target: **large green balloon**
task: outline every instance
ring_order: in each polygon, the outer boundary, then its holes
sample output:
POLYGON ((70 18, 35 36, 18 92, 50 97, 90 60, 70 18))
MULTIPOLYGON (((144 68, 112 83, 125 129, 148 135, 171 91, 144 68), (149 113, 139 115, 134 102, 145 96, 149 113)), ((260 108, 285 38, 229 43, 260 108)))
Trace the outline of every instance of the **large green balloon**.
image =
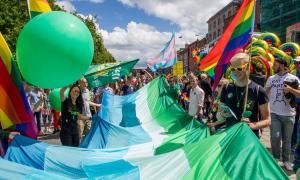
MULTIPOLYGON (((61 105, 60 92, 60 88, 56 88, 58 89, 54 89, 50 92, 49 97, 50 104, 52 109, 57 110, 55 111, 61 112, 61 105)), ((64 94, 66 98, 67 96, 68 98, 69 91, 69 87, 65 92, 64 94)))
POLYGON ((85 73, 92 61, 94 50, 93 40, 90 31, 82 21, 73 15, 63 12, 54 11, 37 16, 27 23, 21 32, 17 41, 17 52, 16 50, 17 59, 21 73, 26 81, 36 86, 44 88, 57 88, 66 86, 76 81, 85 73))

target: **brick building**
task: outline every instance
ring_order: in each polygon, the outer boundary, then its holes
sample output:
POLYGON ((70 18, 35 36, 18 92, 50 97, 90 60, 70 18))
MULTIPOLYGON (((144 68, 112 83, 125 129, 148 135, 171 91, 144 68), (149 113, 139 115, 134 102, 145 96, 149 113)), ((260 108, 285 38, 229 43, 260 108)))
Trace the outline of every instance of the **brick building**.
POLYGON ((211 42, 219 38, 222 34, 236 13, 241 3, 241 0, 233 0, 223 8, 214 15, 208 19, 210 20, 207 21, 208 25, 208 42, 211 42))
POLYGON ((185 47, 186 48, 181 48, 177 53, 178 60, 182 60, 183 61, 183 65, 184 71, 182 72, 186 73, 190 71, 193 71, 198 70, 198 66, 194 63, 192 56, 192 50, 195 49, 203 49, 205 46, 207 42, 207 40, 208 39, 204 38, 200 40, 198 40, 198 39, 190 44, 186 44, 185 47))
MULTIPOLYGON (((233 0, 223 8, 214 15, 207 21, 208 25, 208 33, 207 38, 209 43, 209 47, 212 47, 218 39, 223 33, 226 29, 236 14, 240 6, 242 1, 240 0, 233 0)), ((260 29, 260 24, 261 0, 256 0, 255 9, 255 15, 254 30, 255 32, 259 32, 261 28, 260 29)))

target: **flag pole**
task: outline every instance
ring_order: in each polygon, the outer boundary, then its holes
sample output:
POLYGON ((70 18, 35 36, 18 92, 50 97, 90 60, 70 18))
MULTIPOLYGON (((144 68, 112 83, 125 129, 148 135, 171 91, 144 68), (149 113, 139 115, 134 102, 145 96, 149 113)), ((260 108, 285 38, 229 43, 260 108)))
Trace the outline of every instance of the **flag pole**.
POLYGON ((153 79, 152 75, 145 69, 144 68, 144 72, 152 79, 153 79))
POLYGON ((27 0, 28 10, 30 19, 32 19, 30 11, 30 2, 29 1, 31 0, 27 0))
POLYGON ((252 20, 253 24, 251 32, 250 40, 249 57, 249 62, 247 68, 248 73, 247 78, 246 90, 245 95, 244 101, 243 114, 246 112, 248 96, 248 90, 250 79, 250 73, 251 61, 252 45, 253 44, 252 39, 254 30, 255 22, 255 14, 256 4, 256 0, 254 0, 253 16, 252 20))

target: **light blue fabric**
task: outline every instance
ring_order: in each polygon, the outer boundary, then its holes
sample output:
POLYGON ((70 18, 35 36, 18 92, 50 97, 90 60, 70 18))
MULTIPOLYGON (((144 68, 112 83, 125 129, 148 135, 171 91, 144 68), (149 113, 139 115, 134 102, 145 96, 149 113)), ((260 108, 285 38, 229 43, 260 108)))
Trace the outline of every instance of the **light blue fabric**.
POLYGON ((116 96, 111 94, 105 93, 104 92, 101 109, 99 113, 100 117, 103 119, 116 125, 119 125, 125 127, 130 127, 139 125, 140 123, 138 119, 135 114, 135 104, 136 98, 140 92, 138 90, 138 92, 125 96, 116 96))
POLYGON ((0 179, 3 180, 10 180, 14 179, 19 180, 23 179, 34 180, 46 179, 49 180, 61 180, 68 179, 68 178, 54 174, 48 173, 41 170, 35 169, 31 167, 26 166, 12 162, 5 160, 0 158, 0 179))
MULTIPOLYGON (((72 178, 87 178, 89 174, 85 172, 86 161, 87 162, 95 164, 99 164, 112 162, 117 160, 121 160, 128 150, 129 149, 125 148, 114 150, 91 150, 80 148, 66 147, 62 146, 58 147, 56 146, 48 147, 45 158, 45 171, 50 172, 56 173, 62 175, 72 178), (97 159, 94 158, 97 157, 97 159)), ((98 172, 98 175, 104 174, 104 176, 106 172, 98 172)))
POLYGON ((120 164, 123 170, 119 175, 125 177, 139 177, 139 172, 137 167, 132 166, 129 162, 122 160, 128 151, 128 147, 107 150, 78 148, 54 145, 52 145, 41 142, 18 135, 14 140, 8 149, 8 153, 6 154, 5 159, 34 168, 38 168, 47 172, 74 179, 87 179, 91 177, 101 177, 104 179, 109 179, 114 176, 119 176, 112 174, 113 172, 104 171, 98 172, 99 169, 116 169, 109 165, 109 164, 113 165, 120 164))
POLYGON ((32 167, 39 169, 44 169, 44 159, 46 150, 48 146, 50 146, 51 145, 41 142, 19 135, 17 135, 14 139, 14 140, 9 147, 5 155, 4 159, 32 167), (28 156, 27 153, 31 153, 28 156))
POLYGON ((92 127, 90 131, 85 138, 80 146, 80 147, 85 148, 93 149, 116 148, 131 146, 132 145, 145 143, 151 141, 151 137, 143 130, 141 126, 128 127, 126 128, 119 126, 113 124, 102 119, 98 117, 93 119, 93 122, 92 127))
POLYGON ((89 163, 91 162, 85 162, 84 169, 87 174, 89 178, 96 179, 125 179, 136 180, 140 179, 139 170, 137 166, 132 165, 128 162, 124 160, 118 160, 106 163, 98 164, 100 163, 94 163, 98 161, 94 160, 90 165, 89 163), (116 167, 114 168, 111 167, 116 167))
POLYGON ((83 141, 80 147, 85 148, 95 149, 114 148, 124 147, 148 142, 152 141, 150 136, 140 125, 139 119, 136 116, 136 109, 135 104, 136 98, 139 92, 125 96, 116 96, 106 93, 104 94, 103 99, 101 110, 98 115, 98 117, 93 117, 92 127, 88 134, 83 141))

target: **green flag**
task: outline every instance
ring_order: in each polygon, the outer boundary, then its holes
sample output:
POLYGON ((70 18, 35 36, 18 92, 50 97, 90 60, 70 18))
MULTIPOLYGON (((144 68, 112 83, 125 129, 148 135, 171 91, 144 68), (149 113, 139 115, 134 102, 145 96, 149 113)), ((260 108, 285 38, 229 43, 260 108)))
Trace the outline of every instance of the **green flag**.
POLYGON ((97 65, 90 66, 90 67, 85 74, 85 78, 86 78, 89 84, 89 87, 93 88, 97 87, 102 86, 109 83, 114 82, 120 79, 121 77, 129 74, 134 66, 138 61, 140 59, 135 59, 137 60, 126 61, 113 63, 109 63, 97 65))

